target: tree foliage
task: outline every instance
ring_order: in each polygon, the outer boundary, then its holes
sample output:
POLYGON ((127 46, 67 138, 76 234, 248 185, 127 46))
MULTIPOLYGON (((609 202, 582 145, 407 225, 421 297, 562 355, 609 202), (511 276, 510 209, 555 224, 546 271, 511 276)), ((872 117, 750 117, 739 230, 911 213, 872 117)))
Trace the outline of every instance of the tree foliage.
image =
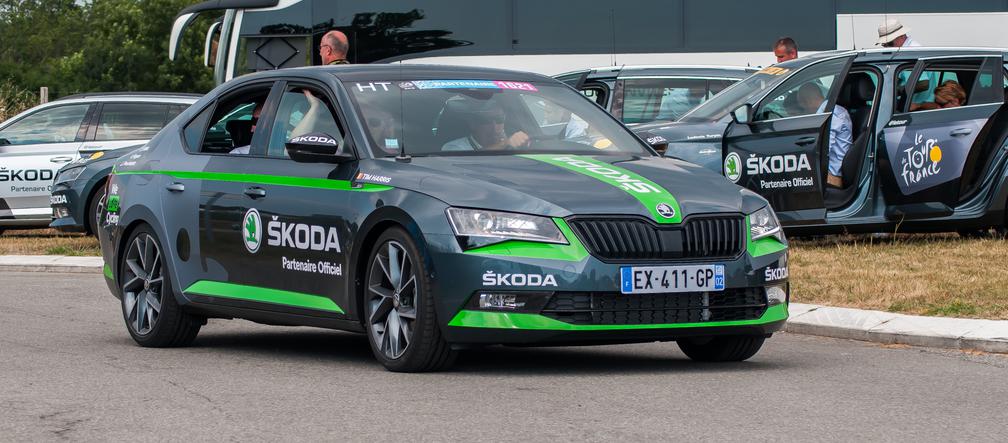
POLYGON ((28 90, 36 90, 41 86, 49 86, 52 96, 61 96, 79 92, 108 91, 152 91, 205 92, 213 86, 212 71, 202 65, 202 36, 198 29, 206 29, 207 22, 197 22, 190 29, 181 45, 178 58, 173 62, 166 57, 172 22, 177 12, 192 2, 187 0, 97 0, 82 2, 71 0, 0 0, 0 78, 28 90))

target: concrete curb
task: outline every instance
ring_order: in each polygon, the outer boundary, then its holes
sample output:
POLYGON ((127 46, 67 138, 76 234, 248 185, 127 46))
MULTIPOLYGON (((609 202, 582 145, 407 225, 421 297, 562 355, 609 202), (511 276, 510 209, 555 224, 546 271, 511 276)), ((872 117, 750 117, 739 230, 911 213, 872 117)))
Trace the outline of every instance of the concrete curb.
POLYGON ((101 257, 44 256, 26 255, 1 255, 0 260, 0 270, 7 271, 46 272, 83 273, 95 273, 102 274, 104 263, 101 257))
POLYGON ((888 344, 898 344, 1003 353, 1008 353, 1008 321, 917 316, 876 311, 792 303, 789 307, 789 318, 784 331, 795 333, 866 341, 888 344))

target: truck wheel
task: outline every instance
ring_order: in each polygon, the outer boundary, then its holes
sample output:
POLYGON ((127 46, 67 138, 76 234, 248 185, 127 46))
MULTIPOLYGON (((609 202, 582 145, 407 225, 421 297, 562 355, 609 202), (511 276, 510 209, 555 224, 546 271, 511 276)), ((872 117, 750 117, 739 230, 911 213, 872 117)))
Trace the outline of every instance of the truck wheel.
POLYGON ((160 244, 153 231, 148 225, 142 225, 130 235, 119 265, 119 280, 122 298, 121 303, 123 316, 129 333, 138 344, 145 347, 171 347, 186 346, 194 340, 205 319, 182 311, 175 298, 171 288, 170 278, 160 244))
POLYGON ((755 355, 760 349, 764 342, 765 338, 761 336, 726 336, 722 337, 706 337, 677 340, 678 347, 692 360, 706 362, 721 362, 744 361, 755 355))
POLYGON ((364 282, 364 320, 372 350, 375 356, 388 370, 396 372, 422 372, 446 369, 454 362, 456 353, 444 339, 437 323, 430 279, 418 249, 411 237, 403 229, 396 227, 386 231, 379 237, 371 251, 364 282))

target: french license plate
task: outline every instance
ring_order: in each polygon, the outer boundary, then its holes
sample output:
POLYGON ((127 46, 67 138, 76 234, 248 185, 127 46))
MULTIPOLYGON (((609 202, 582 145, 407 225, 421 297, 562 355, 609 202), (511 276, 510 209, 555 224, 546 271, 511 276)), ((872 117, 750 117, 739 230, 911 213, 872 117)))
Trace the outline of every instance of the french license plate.
POLYGON ((714 265, 665 266, 647 266, 621 267, 621 293, 626 294, 638 294, 712 291, 723 291, 725 287, 724 265, 716 264, 714 265))

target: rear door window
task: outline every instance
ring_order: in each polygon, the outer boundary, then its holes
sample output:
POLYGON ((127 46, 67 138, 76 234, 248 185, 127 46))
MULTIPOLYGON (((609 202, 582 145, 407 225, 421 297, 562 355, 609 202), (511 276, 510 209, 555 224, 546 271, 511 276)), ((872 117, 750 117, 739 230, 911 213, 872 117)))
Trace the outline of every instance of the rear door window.
POLYGON ((693 108, 706 101, 710 96, 706 79, 676 78, 629 78, 622 80, 623 102, 621 120, 625 123, 641 123, 659 120, 676 120, 693 108))
POLYGON ((90 104, 76 104, 72 105, 56 106, 40 110, 24 117, 0 131, 0 145, 20 145, 71 142, 75 140, 89 108, 90 104))
POLYGON ((104 103, 95 132, 95 141, 138 140, 150 139, 165 125, 168 114, 168 105, 162 104, 132 103, 104 103))

